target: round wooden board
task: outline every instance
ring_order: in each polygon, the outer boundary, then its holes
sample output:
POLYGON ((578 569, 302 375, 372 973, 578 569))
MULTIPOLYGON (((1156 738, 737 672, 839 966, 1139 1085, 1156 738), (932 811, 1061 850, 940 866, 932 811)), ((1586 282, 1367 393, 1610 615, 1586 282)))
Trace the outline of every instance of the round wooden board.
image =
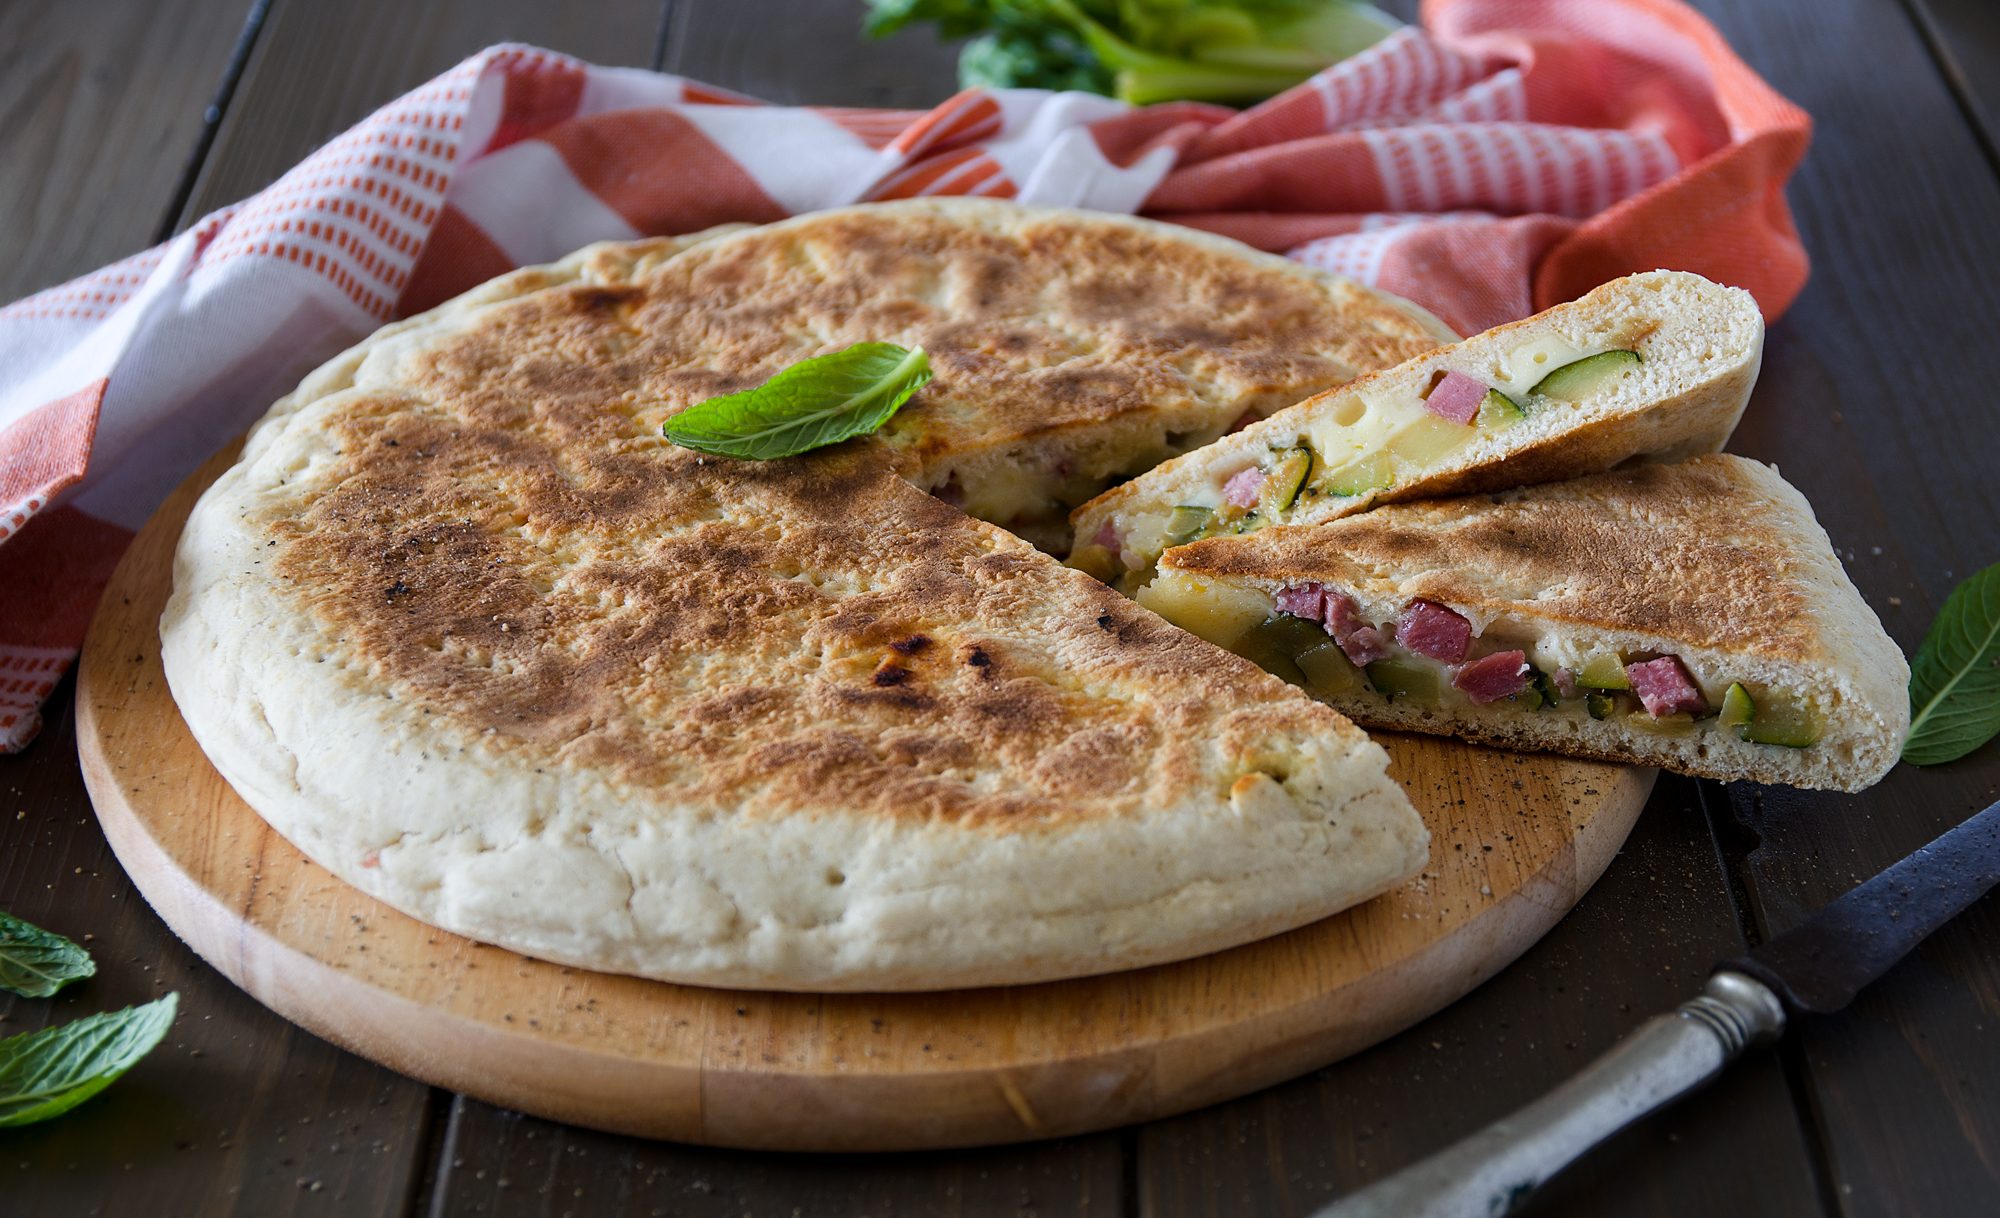
POLYGON ((1229 1098, 1302 1074, 1381 1040, 1461 996, 1520 954, 1575 904, 1620 848, 1651 788, 1655 771, 1488 750, 1434 738, 1385 736, 1394 769, 1433 832, 1431 864, 1417 880, 1358 909, 1269 940, 1180 964, 1046 985, 930 994, 822 996, 706 990, 558 966, 447 934, 392 910, 334 878, 270 829, 212 769, 178 715, 161 670, 156 624, 170 585, 172 549, 195 498, 235 457, 232 447, 189 478, 141 531, 107 589, 84 649, 78 703, 81 766, 109 841, 142 893, 192 949, 264 1004, 325 1038, 413 1077, 542 1116, 622 1132, 713 1145, 801 1150, 874 1150, 975 1145, 1057 1136, 1159 1117, 1229 1098))

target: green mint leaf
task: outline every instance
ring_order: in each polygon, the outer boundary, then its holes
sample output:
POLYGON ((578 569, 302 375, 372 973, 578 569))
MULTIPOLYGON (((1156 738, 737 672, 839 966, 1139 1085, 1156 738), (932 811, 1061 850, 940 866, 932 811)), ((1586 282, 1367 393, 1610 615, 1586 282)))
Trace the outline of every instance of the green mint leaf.
POLYGON ((95 975, 95 966, 87 952, 76 943, 0 911, 0 988, 25 997, 42 998, 52 996, 66 983, 95 975))
POLYGON ((1963 757, 2000 733, 2000 564, 1992 565, 1966 579, 1949 595, 1913 661, 1911 681, 1912 727, 1901 758, 1915 765, 1939 765, 1963 757))
POLYGON ((0 1041, 0 1128, 36 1123, 61 1115, 109 1086, 157 1045, 172 1023, 177 1009, 178 994, 170 993, 157 1001, 119 1011, 90 1016, 70 1023, 0 1041))
POLYGON ((675 444, 710 454, 761 460, 792 456, 877 430, 931 377, 925 352, 884 343, 862 343, 790 366, 757 388, 701 402, 664 423, 663 435, 675 444))

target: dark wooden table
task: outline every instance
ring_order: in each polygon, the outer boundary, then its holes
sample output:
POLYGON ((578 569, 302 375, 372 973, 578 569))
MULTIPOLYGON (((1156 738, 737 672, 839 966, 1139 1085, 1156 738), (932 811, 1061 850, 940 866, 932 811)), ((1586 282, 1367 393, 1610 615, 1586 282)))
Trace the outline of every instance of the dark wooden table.
MULTIPOLYGON (((1639 828, 1601 883, 1541 945, 1463 1002, 1370 1052, 1269 1092, 1143 1127, 1035 1146, 878 1158, 778 1157, 646 1143, 527 1118, 397 1076, 293 1028, 237 991, 184 948, 139 899, 105 846, 79 778, 67 683, 37 744, 0 764, 0 907, 89 943, 101 973, 55 1002, 0 1001, 0 1036, 179 989, 183 1014, 166 1044, 108 1093, 53 1124, 0 1133, 0 1214, 916 1215, 1287 1215, 1300 1213, 1515 1108, 1696 987, 1712 962, 1785 926, 2000 794, 2000 745, 1938 771, 1902 770, 1854 798, 1664 778, 1639 828)), ((1743 56, 1817 119, 1815 147, 1789 193, 1816 267, 1802 299, 1770 335, 1763 379, 1733 448, 1777 463, 1812 499, 1863 593, 1910 650, 1955 580, 2000 556, 2000 19, 1985 0, 1700 0, 1743 56)), ((250 192, 376 105, 495 40, 524 40, 604 63, 659 67, 782 102, 923 106, 953 90, 951 55, 922 32, 871 46, 846 0, 255 0, 0 0, 0 301, 20 296, 137 249, 250 192)), ((1535 1207, 1541 1215, 1987 1215, 2000 1213, 2000 900, 1987 898, 1840 1017, 1804 1026, 1688 1103, 1634 1127, 1558 1181, 1535 1207)))

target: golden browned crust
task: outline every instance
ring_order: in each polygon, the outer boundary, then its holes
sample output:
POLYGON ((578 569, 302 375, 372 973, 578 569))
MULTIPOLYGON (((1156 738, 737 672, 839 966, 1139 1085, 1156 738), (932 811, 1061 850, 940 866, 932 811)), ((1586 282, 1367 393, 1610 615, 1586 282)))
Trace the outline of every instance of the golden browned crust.
POLYGON ((1820 566, 1801 542, 1820 533, 1798 496, 1772 497, 1756 464, 1720 454, 1669 466, 1648 465, 1500 494, 1391 505, 1324 524, 1210 539, 1167 552, 1162 568, 1257 580, 1319 580, 1356 588, 1392 582, 1401 595, 1470 608, 1486 616, 1530 613, 1537 618, 1667 636, 1690 644, 1798 660, 1819 657, 1825 648, 1812 608, 1820 566))
POLYGON ((333 428, 342 455, 309 501, 272 502, 262 512, 272 568, 342 648, 344 664, 379 675, 427 714, 477 729, 543 763, 578 764, 628 785, 672 790, 688 801, 778 810, 827 806, 968 824, 1045 825, 1218 779, 1185 745, 1189 727, 1208 720, 1243 744, 1267 728, 1353 733, 1338 715, 1289 696, 1250 664, 1220 654, 994 528, 972 520, 885 473, 881 453, 861 449, 772 464, 702 458, 651 437, 652 424, 613 412, 522 411, 516 399, 499 393, 432 403, 381 396, 350 402, 333 428), (1104 701, 1069 673, 1073 669, 1132 679, 1158 695, 1144 704, 1104 701), (1016 773, 1019 783, 993 788, 970 780, 975 771, 1016 773))
POLYGON ((1436 340, 1404 312, 1335 313, 1323 281, 1271 272, 1240 255, 1126 225, 1012 209, 893 208, 845 212, 700 243, 645 242, 587 252, 581 282, 524 270, 477 319, 367 357, 384 362, 321 421, 339 455, 289 494, 259 500, 269 566, 340 647, 339 661, 452 724, 472 725, 500 744, 701 802, 774 808, 839 806, 964 823, 1052 824, 1079 811, 1135 810, 1217 774, 1184 746, 1198 724, 1245 751, 1263 730, 1359 738, 1338 715, 1289 695, 1246 662, 1222 655, 897 478, 919 461, 1037 429, 1078 428, 1232 383, 1239 393, 1346 378, 1352 360, 1384 363, 1436 340), (925 345, 938 377, 878 438, 779 463, 706 458, 663 442, 659 424, 695 400, 748 387, 794 359, 865 338, 925 345), (1108 701, 1074 673, 1131 679, 1158 698, 1108 701), (972 781, 980 769, 1028 776, 1010 787, 972 781))
POLYGON ((491 321, 484 340, 435 355, 424 375, 439 393, 534 398, 643 400, 669 410, 754 385, 800 359, 862 340, 925 347, 937 379, 880 436, 921 466, 1054 433, 1097 427, 1131 414, 1165 415, 1188 427, 1226 424, 1250 404, 1270 409, 1437 346, 1443 334, 1415 310, 1360 287, 1197 234, 1125 220, 958 201, 850 210, 739 232, 665 259, 650 244, 602 249, 592 259, 593 283, 524 302, 491 321), (625 247, 634 255, 622 275, 616 261, 625 247))

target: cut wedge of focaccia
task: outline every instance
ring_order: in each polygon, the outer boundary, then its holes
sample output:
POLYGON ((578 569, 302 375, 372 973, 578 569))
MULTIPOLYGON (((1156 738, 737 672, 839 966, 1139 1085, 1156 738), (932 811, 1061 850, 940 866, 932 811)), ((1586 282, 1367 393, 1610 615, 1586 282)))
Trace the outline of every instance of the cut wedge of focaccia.
POLYGON ((1181 626, 1246 655, 1366 725, 1459 735, 1490 743, 1650 764, 1697 775, 1849 790, 1873 784, 1895 762, 1909 725, 1906 661, 1844 573, 1805 499, 1767 466, 1726 454, 1670 465, 1648 465, 1510 492, 1393 505, 1330 523, 1210 539, 1169 550, 1139 600, 1181 626))
POLYGON ((1099 496, 1074 512, 1072 564, 1131 592, 1149 580, 1162 550, 1206 537, 1247 533, 1271 525, 1316 523, 1357 513, 1382 502, 1518 486, 1605 470, 1638 455, 1667 461, 1721 449, 1739 418, 1759 368, 1764 330, 1752 296, 1687 273, 1656 271, 1608 283, 1572 303, 1427 353, 1293 405, 1219 442, 1177 458, 1099 496))

